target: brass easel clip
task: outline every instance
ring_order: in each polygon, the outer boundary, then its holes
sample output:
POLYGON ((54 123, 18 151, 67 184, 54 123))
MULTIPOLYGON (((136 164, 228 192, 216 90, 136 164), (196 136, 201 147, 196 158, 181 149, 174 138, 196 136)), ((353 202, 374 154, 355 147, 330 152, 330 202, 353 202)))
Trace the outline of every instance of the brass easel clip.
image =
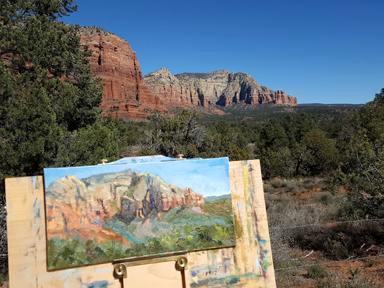
POLYGON ((127 278, 127 269, 125 265, 121 263, 114 265, 114 277, 118 279, 122 279, 127 278))
POLYGON ((188 261, 186 257, 182 256, 180 257, 176 260, 175 266, 176 270, 181 271, 185 270, 187 266, 188 261))

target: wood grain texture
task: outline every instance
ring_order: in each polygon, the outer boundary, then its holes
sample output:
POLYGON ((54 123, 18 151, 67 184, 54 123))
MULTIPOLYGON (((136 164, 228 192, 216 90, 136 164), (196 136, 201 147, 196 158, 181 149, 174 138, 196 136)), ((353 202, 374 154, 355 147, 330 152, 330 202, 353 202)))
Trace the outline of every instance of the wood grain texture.
MULTIPOLYGON (((259 160, 230 162, 231 190, 235 217, 236 233, 236 248, 231 248, 189 253, 187 257, 189 261, 189 267, 187 271, 187 287, 276 287, 275 282, 261 175, 259 160)), ((111 263, 51 272, 47 272, 46 265, 46 242, 44 200, 43 180, 42 176, 32 177, 8 178, 6 182, 7 219, 9 262, 9 288, 27 287, 32 288, 106 288, 121 287, 120 283, 112 275, 113 267, 111 263)), ((181 287, 181 273, 175 270, 174 262, 163 262, 129 267, 127 268, 128 276, 124 283, 124 287, 150 287, 163 288, 181 287)))

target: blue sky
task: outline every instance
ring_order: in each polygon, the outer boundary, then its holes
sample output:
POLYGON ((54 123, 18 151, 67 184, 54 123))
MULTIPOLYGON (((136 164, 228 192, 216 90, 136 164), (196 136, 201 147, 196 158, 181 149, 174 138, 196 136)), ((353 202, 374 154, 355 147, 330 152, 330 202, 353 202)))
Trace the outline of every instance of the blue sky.
POLYGON ((163 162, 152 162, 137 164, 132 163, 124 165, 105 165, 59 168, 48 168, 44 169, 44 176, 45 186, 47 187, 54 181, 66 176, 75 176, 80 179, 88 177, 92 175, 104 173, 118 172, 130 169, 140 172, 150 173, 159 176, 167 182, 182 188, 190 187, 192 190, 205 196, 217 196, 230 193, 229 180, 229 165, 228 158, 213 158, 215 159, 195 160, 187 160, 163 162))
POLYGON ((136 1, 100 0, 87 1, 78 0, 79 11, 63 20, 69 23, 99 26, 126 39, 137 53, 140 63, 145 74, 162 67, 168 67, 173 73, 190 72, 207 72, 220 69, 245 72, 251 75, 259 82, 273 89, 282 89, 293 95, 297 96, 300 103, 364 103, 373 99, 375 93, 384 87, 384 23, 383 18, 384 0, 240 0, 236 1, 222 0, 140 0, 136 1))

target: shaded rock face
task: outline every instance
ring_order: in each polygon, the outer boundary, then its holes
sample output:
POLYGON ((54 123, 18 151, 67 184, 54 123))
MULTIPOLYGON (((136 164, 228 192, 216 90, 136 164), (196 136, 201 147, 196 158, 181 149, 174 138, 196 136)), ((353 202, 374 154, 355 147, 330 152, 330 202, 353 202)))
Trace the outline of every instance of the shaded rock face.
POLYGON ((101 106, 103 114, 122 119, 140 119, 144 118, 151 112, 157 111, 161 112, 165 110, 159 98, 148 91, 143 82, 142 74, 139 62, 129 43, 114 35, 97 29, 85 28, 81 30, 81 43, 84 49, 92 53, 89 59, 92 73, 102 80, 103 88, 103 96, 101 106))
POLYGON ((118 217, 123 221, 128 223, 136 219, 144 219, 163 212, 167 212, 173 208, 184 207, 196 207, 201 208, 204 203, 204 197, 188 188, 183 189, 167 183, 157 176, 145 173, 139 173, 130 170, 123 172, 106 174, 79 179, 74 176, 64 177, 50 184, 46 192, 47 220, 47 230, 49 235, 64 238, 71 235, 81 236, 82 231, 89 231, 95 234, 95 238, 120 240, 120 236, 110 231, 102 229, 103 224, 114 217, 118 217))
POLYGON ((144 78, 144 81, 153 93, 163 100, 168 105, 173 105, 179 107, 192 107, 196 106, 209 107, 214 105, 225 106, 241 103, 253 105, 266 104, 275 104, 295 106, 297 102, 296 98, 288 95, 284 92, 279 90, 275 91, 259 84, 250 76, 244 73, 231 73, 227 71, 217 71, 210 73, 187 73, 172 75, 167 69, 163 68, 158 71, 151 73, 144 78))

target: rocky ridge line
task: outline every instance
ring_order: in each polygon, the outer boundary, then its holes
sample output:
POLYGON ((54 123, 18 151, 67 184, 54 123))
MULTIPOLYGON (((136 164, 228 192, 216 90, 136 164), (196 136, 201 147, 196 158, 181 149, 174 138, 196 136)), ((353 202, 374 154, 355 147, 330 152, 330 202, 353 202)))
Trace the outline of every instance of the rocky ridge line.
POLYGON ((223 70, 216 71, 209 73, 185 73, 173 75, 168 69, 163 68, 155 72, 151 73, 144 77, 144 82, 151 91, 166 103, 182 106, 189 107, 199 106, 206 107, 217 105, 222 107, 242 103, 256 106, 262 104, 274 104, 294 106, 298 104, 295 97, 287 95, 284 91, 279 90, 275 91, 259 84, 250 75, 243 73, 233 73, 223 70))
POLYGON ((255 106, 262 104, 273 104, 295 106, 297 102, 296 98, 280 90, 274 91, 257 83, 252 77, 244 73, 232 73, 223 70, 210 73, 186 73, 174 75, 164 68, 143 77, 139 62, 129 43, 115 35, 95 27, 82 27, 80 31, 82 48, 90 52, 89 61, 92 73, 102 81, 103 87, 103 96, 101 106, 104 115, 110 116, 121 119, 144 119, 154 112, 167 113, 176 108, 181 109, 194 109, 198 108, 208 113, 223 114, 223 111, 217 108, 238 104, 244 104, 255 106))

